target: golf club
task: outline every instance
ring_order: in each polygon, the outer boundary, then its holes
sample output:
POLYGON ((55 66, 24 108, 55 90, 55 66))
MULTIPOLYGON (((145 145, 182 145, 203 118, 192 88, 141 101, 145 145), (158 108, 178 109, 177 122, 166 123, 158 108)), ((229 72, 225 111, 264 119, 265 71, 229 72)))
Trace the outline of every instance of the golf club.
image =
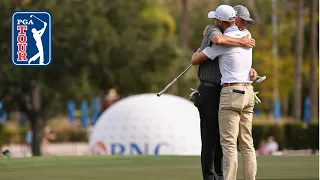
POLYGON ((254 93, 255 103, 257 104, 261 103, 261 101, 258 97, 257 95, 259 92, 260 91, 254 93))
POLYGON ((34 17, 35 18, 44 23, 45 25, 46 23, 37 17, 33 15, 30 15, 30 18, 34 17))
POLYGON ((262 76, 256 76, 260 79, 256 80, 256 83, 260 83, 266 79, 266 76, 260 77, 262 76))
POLYGON ((171 82, 161 91, 158 93, 157 94, 158 98, 159 97, 168 90, 169 87, 177 81, 179 77, 183 75, 192 65, 191 63, 184 71, 171 82))

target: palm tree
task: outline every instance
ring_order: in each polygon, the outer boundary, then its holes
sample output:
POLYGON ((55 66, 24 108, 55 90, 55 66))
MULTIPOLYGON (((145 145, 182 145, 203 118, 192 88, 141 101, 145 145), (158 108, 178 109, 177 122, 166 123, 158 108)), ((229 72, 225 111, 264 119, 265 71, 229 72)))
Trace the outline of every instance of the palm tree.
POLYGON ((181 22, 180 33, 180 37, 181 43, 184 48, 188 48, 188 0, 181 0, 182 6, 182 15, 181 22))
POLYGON ((301 102, 302 90, 302 83, 301 70, 303 54, 303 4, 304 0, 297 0, 297 7, 297 13, 296 40, 296 55, 294 69, 294 77, 293 98, 293 109, 292 107, 293 115, 293 119, 297 121, 301 119, 301 106, 302 100, 301 102))
POLYGON ((318 0, 310 0, 310 50, 310 56, 311 60, 310 67, 310 77, 309 90, 310 98, 311 116, 311 120, 317 120, 318 105, 317 98, 317 92, 316 73, 316 68, 318 67, 317 62, 317 46, 316 42, 317 40, 317 36, 316 31, 317 33, 317 26, 316 28, 317 22, 316 20, 317 16, 317 12, 318 0))

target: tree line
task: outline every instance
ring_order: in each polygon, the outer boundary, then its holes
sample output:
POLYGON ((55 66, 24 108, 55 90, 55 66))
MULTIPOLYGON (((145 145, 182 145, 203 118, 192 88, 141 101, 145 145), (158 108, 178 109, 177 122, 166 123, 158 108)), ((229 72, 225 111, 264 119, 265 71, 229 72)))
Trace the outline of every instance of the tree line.
MULTIPOLYGON (((214 23, 206 17, 208 12, 216 8, 221 1, 214 2, 206 0, 192 1, 188 0, 174 1, 141 0, 137 1, 119 0, 115 1, 109 0, 52 0, 48 1, 34 0, 1 0, 0 5, 1 10, 0 39, 0 97, 8 111, 19 110, 25 114, 30 122, 34 134, 32 147, 34 155, 41 155, 40 146, 41 129, 44 125, 46 120, 56 112, 65 112, 65 105, 71 99, 87 99, 92 98, 101 92, 105 93, 111 88, 115 88, 122 97, 142 93, 157 93, 189 65, 191 55, 200 45, 203 30, 205 25, 214 23), (17 10, 48 10, 52 16, 52 62, 50 66, 44 68, 14 67, 10 60, 11 48, 11 14, 17 10)), ((256 20, 256 25, 248 27, 257 43, 254 49, 253 67, 262 75, 266 75, 269 79, 257 87, 263 103, 257 106, 264 112, 269 114, 272 110, 275 86, 271 78, 277 79, 278 96, 282 104, 283 116, 293 116, 297 120, 301 119, 301 106, 303 97, 310 96, 312 101, 312 118, 317 119, 317 92, 318 85, 317 44, 318 20, 316 19, 317 5, 315 0, 298 3, 302 0, 292 2, 284 0, 277 3, 278 7, 274 11, 278 16, 277 29, 278 57, 272 56, 273 35, 272 30, 272 4, 268 1, 250 0, 246 1, 234 0, 233 5, 242 4, 247 6, 256 20), (272 68, 278 68, 278 74, 273 74, 272 68)), ((190 88, 198 86, 197 68, 193 67, 167 92, 185 97, 190 93, 190 88)))

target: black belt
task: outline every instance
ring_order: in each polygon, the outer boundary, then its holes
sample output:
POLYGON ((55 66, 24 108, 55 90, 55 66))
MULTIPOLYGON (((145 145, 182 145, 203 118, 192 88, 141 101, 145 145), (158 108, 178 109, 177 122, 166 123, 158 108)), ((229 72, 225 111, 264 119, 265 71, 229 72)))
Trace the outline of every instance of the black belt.
POLYGON ((213 87, 220 86, 220 85, 216 83, 208 82, 201 81, 200 84, 202 86, 209 87, 213 87))

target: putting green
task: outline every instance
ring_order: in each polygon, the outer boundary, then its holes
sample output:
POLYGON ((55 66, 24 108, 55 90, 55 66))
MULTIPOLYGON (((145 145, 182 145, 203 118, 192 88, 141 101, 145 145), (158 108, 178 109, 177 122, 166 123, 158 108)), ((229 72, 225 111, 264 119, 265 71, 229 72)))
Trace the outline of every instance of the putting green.
MULTIPOLYGON (((29 180, 119 180, 201 180, 200 157, 170 156, 85 156, 80 157, 76 157, 38 157, 30 158, 0 159, 0 180, 20 180, 24 179, 29 180)), ((258 170, 257 179, 288 180, 314 180, 319 179, 319 156, 257 156, 258 164, 258 170)), ((241 157, 239 161, 238 179, 243 179, 241 157)))

